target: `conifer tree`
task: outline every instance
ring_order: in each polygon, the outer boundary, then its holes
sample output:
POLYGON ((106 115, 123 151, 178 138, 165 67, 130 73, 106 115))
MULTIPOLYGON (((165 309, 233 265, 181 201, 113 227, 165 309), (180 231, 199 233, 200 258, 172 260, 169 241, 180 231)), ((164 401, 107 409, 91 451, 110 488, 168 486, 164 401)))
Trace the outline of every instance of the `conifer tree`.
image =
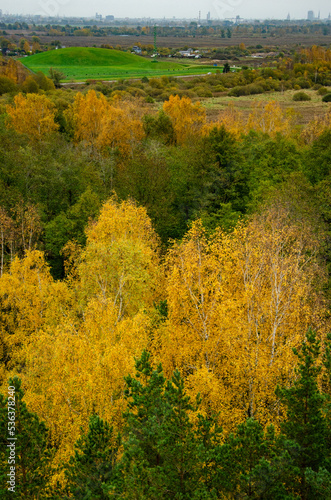
POLYGON ((151 500, 172 499, 191 499, 215 498, 212 493, 208 493, 202 472, 206 457, 202 436, 207 437, 206 426, 201 424, 196 432, 190 418, 190 413, 197 410, 198 403, 192 404, 189 397, 185 395, 183 378, 176 371, 170 381, 166 381, 160 364, 155 371, 151 366, 149 352, 143 351, 141 358, 136 363, 137 373, 135 378, 130 376, 126 378, 127 387, 126 396, 128 403, 128 409, 124 416, 126 421, 124 452, 122 467, 125 485, 122 499, 147 499, 151 500))
POLYGON ((116 469, 118 451, 120 443, 120 437, 114 439, 113 428, 105 421, 95 414, 90 417, 88 433, 81 436, 75 445, 75 454, 71 458, 66 468, 67 489, 70 493, 68 498, 83 499, 103 500, 109 498, 108 491, 111 489, 116 476, 117 467, 116 469))
POLYGON ((308 469, 314 472, 318 472, 319 468, 324 466, 327 456, 327 430, 326 421, 322 411, 325 403, 325 396, 319 391, 317 379, 321 369, 316 363, 320 353, 320 343, 317 339, 315 332, 309 329, 306 335, 306 339, 300 351, 292 349, 298 358, 299 362, 296 372, 297 377, 290 388, 277 387, 276 392, 286 409, 286 417, 281 426, 281 430, 287 439, 297 444, 292 448, 290 454, 297 473, 293 470, 290 486, 299 494, 302 500, 307 500, 318 498, 324 498, 313 492, 313 487, 307 483, 306 476, 308 469))
POLYGON ((6 397, 0 393, 0 498, 5 500, 14 498, 25 500, 47 498, 49 490, 48 484, 52 473, 52 452, 48 440, 48 432, 44 423, 33 413, 29 412, 23 399, 24 393, 21 387, 21 380, 17 377, 9 379, 10 396, 6 397), (14 486, 6 481, 13 478, 14 486), (9 486, 14 487, 14 490, 8 490, 9 486), (15 473, 10 477, 10 470, 15 473), (10 469, 11 465, 16 469, 10 469))

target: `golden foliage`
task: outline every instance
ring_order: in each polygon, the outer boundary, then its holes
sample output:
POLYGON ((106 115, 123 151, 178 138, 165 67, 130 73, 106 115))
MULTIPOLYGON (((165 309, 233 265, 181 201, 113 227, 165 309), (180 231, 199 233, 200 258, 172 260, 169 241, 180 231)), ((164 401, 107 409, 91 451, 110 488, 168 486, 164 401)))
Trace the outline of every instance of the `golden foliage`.
POLYGON ((182 370, 187 378, 190 393, 194 395, 200 392, 204 399, 205 412, 220 410, 223 427, 228 430, 250 415, 266 422, 277 413, 277 401, 274 394, 275 385, 283 378, 288 379, 292 374, 294 362, 292 347, 299 345, 308 326, 312 324, 320 326, 324 310, 315 287, 319 270, 316 261, 316 251, 318 244, 312 230, 307 226, 293 219, 290 210, 284 205, 280 204, 253 218, 247 226, 238 226, 230 236, 219 231, 209 240, 200 222, 195 223, 183 242, 175 244, 167 259, 167 297, 169 313, 168 322, 160 329, 156 350, 168 374, 176 367, 182 370))
POLYGON ((133 202, 127 201, 120 204, 113 198, 106 203, 103 207, 98 221, 87 230, 87 244, 81 258, 81 263, 78 269, 82 294, 89 297, 94 296, 100 296, 111 299, 118 310, 119 320, 124 316, 135 314, 142 308, 150 308, 159 294, 160 280, 158 272, 158 240, 145 208, 139 207, 133 202))
POLYGON ((246 130, 245 121, 243 113, 236 108, 233 102, 230 102, 226 108, 220 112, 218 119, 216 123, 211 123, 206 126, 204 132, 207 133, 216 126, 220 128, 224 126, 226 130, 233 134, 238 141, 243 133, 244 134, 246 130))
POLYGON ((23 363, 22 350, 33 333, 38 333, 46 322, 53 321, 54 317, 58 312, 54 295, 51 289, 53 281, 41 251, 27 251, 24 259, 15 258, 12 262, 8 271, 3 273, 0 282, 0 301, 2 310, 1 319, 1 339, 3 362, 4 362, 2 376, 4 378, 5 371, 19 366, 23 363))
POLYGON ((199 134, 200 134, 202 129, 206 122, 206 114, 205 109, 201 106, 200 102, 193 104, 190 98, 186 97, 181 98, 177 95, 171 95, 168 101, 164 101, 163 108, 164 112, 171 118, 176 136, 176 140, 178 144, 181 144, 199 134))
MULTIPOLYGON (((279 133, 286 136, 291 135, 293 128, 293 110, 291 109, 284 112, 278 103, 271 101, 266 103, 262 102, 255 102, 253 110, 246 119, 242 112, 238 110, 232 102, 229 103, 226 109, 221 111, 218 119, 216 123, 217 128, 223 126, 239 140, 242 134, 246 134, 251 130, 264 133, 274 137, 279 133)), ((215 126, 215 122, 205 128, 206 133, 215 126)))
POLYGON ((125 101, 119 99, 115 99, 110 103, 103 94, 97 94, 94 90, 90 90, 87 94, 77 93, 74 103, 65 113, 67 119, 73 123, 75 142, 83 141, 93 148, 105 151, 109 148, 113 149, 118 148, 122 154, 128 154, 131 152, 133 145, 144 137, 143 126, 139 114, 136 110, 136 107, 125 101))
MULTIPOLYGON (((46 421, 50 429, 53 442, 58 448, 55 463, 63 463, 72 453, 74 444, 81 432, 81 426, 87 427, 90 414, 95 412, 120 427, 124 402, 124 374, 134 373, 134 360, 149 343, 149 334, 153 328, 154 303, 162 292, 162 280, 159 269, 158 240, 144 208, 137 206, 130 201, 120 203, 111 198, 104 206, 97 222, 88 228, 86 249, 79 253, 73 244, 67 250, 76 263, 68 284, 49 280, 47 294, 40 300, 41 290, 36 296, 37 305, 30 314, 36 315, 35 328, 31 317, 27 319, 32 328, 29 332, 29 342, 25 342, 23 350, 25 366, 23 378, 27 389, 25 398, 30 408, 46 421)), ((23 268, 29 264, 24 260, 18 264, 23 268)), ((46 280, 44 272, 40 280, 46 280)))
POLYGON ((17 94, 14 99, 14 106, 8 105, 6 108, 8 116, 7 126, 14 129, 19 133, 28 135, 32 141, 41 141, 50 134, 59 129, 58 125, 54 122, 55 112, 55 106, 46 96, 37 94, 27 94, 25 98, 22 94, 17 94))
POLYGON ((22 83, 25 79, 27 75, 27 71, 21 63, 11 58, 1 61, 0 72, 1 75, 6 77, 10 79, 15 83, 22 83))
POLYGON ((301 133, 300 138, 305 144, 310 144, 316 140, 322 133, 331 128, 331 109, 328 109, 326 113, 321 117, 315 116, 306 126, 301 133))
POLYGON ((247 131, 251 130, 266 133, 272 137, 279 133, 286 136, 290 135, 292 128, 292 118, 293 114, 292 110, 288 110, 288 112, 284 112, 279 104, 274 101, 271 101, 265 104, 262 102, 256 103, 253 112, 249 115, 246 127, 247 131))

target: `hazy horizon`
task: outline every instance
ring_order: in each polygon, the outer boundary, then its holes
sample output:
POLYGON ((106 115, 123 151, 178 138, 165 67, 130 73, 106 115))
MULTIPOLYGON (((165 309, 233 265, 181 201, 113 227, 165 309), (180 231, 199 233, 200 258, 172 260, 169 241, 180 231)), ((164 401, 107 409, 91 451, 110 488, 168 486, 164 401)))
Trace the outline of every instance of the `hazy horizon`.
POLYGON ((313 10, 316 18, 320 10, 320 19, 326 19, 331 9, 330 3, 325 0, 321 0, 316 4, 310 0, 298 0, 271 2, 264 3, 259 0, 211 0, 203 2, 199 0, 184 0, 180 3, 175 0, 160 1, 156 3, 148 0, 137 2, 133 0, 127 0, 110 5, 106 0, 95 0, 91 8, 91 2, 76 0, 33 0, 28 2, 17 0, 11 4, 10 9, 2 7, 3 14, 21 14, 28 15, 89 17, 94 18, 96 13, 100 14, 104 17, 111 14, 116 18, 177 18, 198 19, 200 10, 201 19, 205 19, 209 11, 211 20, 233 18, 238 15, 245 19, 285 19, 289 13, 291 19, 307 19, 308 10, 313 10))

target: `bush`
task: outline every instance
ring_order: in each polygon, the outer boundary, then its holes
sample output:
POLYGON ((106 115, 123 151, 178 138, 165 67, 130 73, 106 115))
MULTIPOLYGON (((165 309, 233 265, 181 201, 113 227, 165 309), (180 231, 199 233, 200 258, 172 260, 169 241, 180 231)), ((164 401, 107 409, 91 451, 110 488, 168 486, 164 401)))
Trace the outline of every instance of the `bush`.
POLYGON ((303 77, 300 77, 295 80, 296 85, 299 85, 301 89, 307 89, 311 87, 311 82, 303 77))
POLYGON ((4 76, 0 76, 0 95, 7 93, 14 92, 17 90, 17 85, 9 78, 4 76))
POLYGON ((200 97, 206 97, 204 98, 212 97, 213 95, 211 91, 210 91, 208 87, 204 86, 198 86, 200 87, 195 87, 193 90, 199 98, 200 97))
POLYGON ((328 89, 325 87, 320 87, 317 92, 317 94, 323 96, 327 94, 328 93, 328 89))
POLYGON ((326 94, 322 99, 322 102, 331 102, 331 93, 326 94))
POLYGON ((298 92, 294 94, 292 100, 295 101, 310 101, 311 99, 311 97, 307 94, 304 92, 298 92))
POLYGON ((249 84, 251 85, 247 85, 235 87, 227 94, 230 96, 235 96, 235 97, 251 95, 258 94, 260 94, 264 92, 264 90, 262 86, 257 84, 249 84))
POLYGON ((38 93, 39 91, 39 87, 37 83, 33 77, 31 76, 29 76, 24 82, 22 85, 22 88, 23 92, 28 93, 38 93))

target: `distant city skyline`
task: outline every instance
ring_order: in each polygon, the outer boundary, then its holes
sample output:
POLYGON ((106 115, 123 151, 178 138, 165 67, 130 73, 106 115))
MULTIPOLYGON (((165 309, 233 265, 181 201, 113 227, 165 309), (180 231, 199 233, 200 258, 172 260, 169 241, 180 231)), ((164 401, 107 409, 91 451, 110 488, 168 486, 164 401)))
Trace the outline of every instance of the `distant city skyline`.
POLYGON ((95 18, 96 13, 101 14, 103 18, 108 15, 112 15, 116 18, 177 18, 198 19, 200 10, 202 19, 206 19, 209 11, 211 20, 240 17, 246 19, 286 19, 289 13, 291 19, 307 19, 308 11, 313 11, 316 18, 320 12, 320 19, 327 18, 331 9, 329 1, 325 0, 320 0, 317 4, 311 0, 280 0, 276 2, 261 2, 261 0, 211 0, 207 1, 197 0, 181 0, 165 0, 154 2, 147 0, 124 0, 120 2, 109 2, 105 0, 96 0, 92 2, 85 0, 31 0, 27 2, 23 0, 16 0, 5 6, 0 4, 3 13, 31 15, 71 17, 84 17, 95 18))

